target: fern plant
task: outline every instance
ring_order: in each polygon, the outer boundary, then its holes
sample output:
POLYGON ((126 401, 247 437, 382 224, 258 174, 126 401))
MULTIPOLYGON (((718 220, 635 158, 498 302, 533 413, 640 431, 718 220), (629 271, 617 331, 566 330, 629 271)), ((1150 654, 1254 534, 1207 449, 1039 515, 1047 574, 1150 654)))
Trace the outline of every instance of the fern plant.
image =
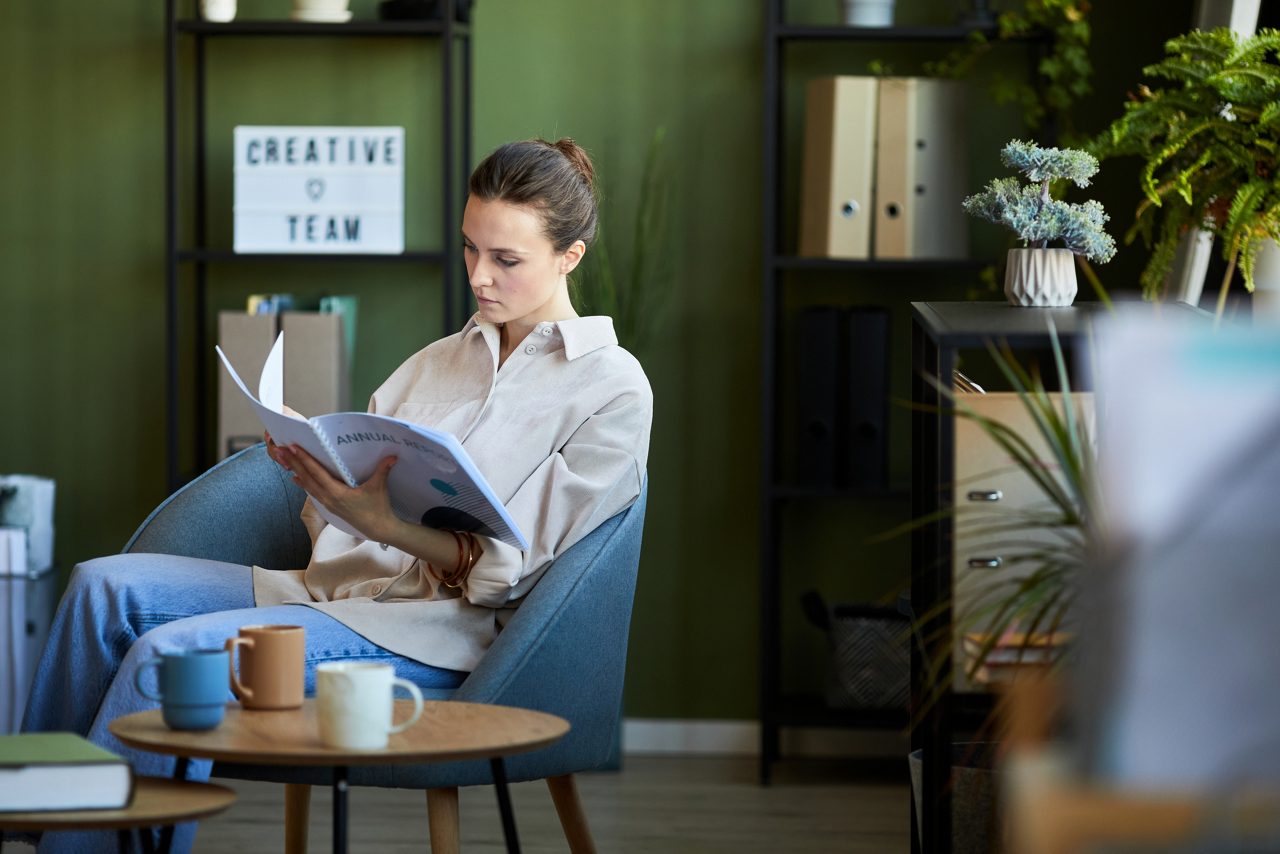
POLYGON ((1252 291, 1255 258, 1263 240, 1280 240, 1280 65, 1280 31, 1266 28, 1245 39, 1225 27, 1208 32, 1196 31, 1167 41, 1163 60, 1142 70, 1152 82, 1140 86, 1120 116, 1094 140, 1090 149, 1101 158, 1135 154, 1145 160, 1139 179, 1144 196, 1125 240, 1131 242, 1139 235, 1152 252, 1141 278, 1144 295, 1151 300, 1162 296, 1181 236, 1193 229, 1206 229, 1218 239, 1227 268, 1219 290, 1218 313, 1222 314, 1228 289, 1238 267, 1246 289, 1252 291))

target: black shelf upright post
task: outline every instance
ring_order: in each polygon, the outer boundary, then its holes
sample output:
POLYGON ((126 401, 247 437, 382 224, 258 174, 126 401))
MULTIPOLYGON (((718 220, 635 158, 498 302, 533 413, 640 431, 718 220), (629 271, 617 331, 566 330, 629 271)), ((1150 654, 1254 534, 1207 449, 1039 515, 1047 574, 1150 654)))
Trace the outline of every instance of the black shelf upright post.
POLYGON ((780 671, 780 552, 778 540, 778 507, 773 495, 778 470, 775 422, 776 414, 776 363, 779 307, 777 259, 780 241, 777 207, 781 192, 781 103, 782 99, 779 30, 783 23, 783 0, 766 0, 763 121, 763 178, 764 200, 763 220, 762 381, 761 491, 760 508, 761 551, 760 558, 760 686, 759 709, 761 726, 760 761, 760 781, 767 785, 771 780, 772 765, 780 756, 779 714, 781 686, 780 671))
POLYGON ((178 299, 178 263, 177 226, 178 206, 176 164, 176 76, 177 72, 176 49, 176 0, 165 0, 165 178, 166 188, 165 233, 166 255, 165 263, 166 329, 166 483, 171 493, 178 485, 179 451, 177 444, 179 409, 179 375, 177 337, 176 332, 179 318, 178 299))
MULTIPOLYGON (((195 245, 208 246, 207 219, 207 202, 206 83, 206 40, 203 32, 196 32, 194 42, 194 146, 195 151, 194 172, 193 218, 195 245)), ((197 377, 204 378, 208 369, 206 300, 207 290, 207 264, 198 260, 194 265, 194 286, 193 297, 196 324, 193 336, 195 343, 195 369, 197 377)), ((210 416, 208 395, 202 379, 196 385, 195 419, 194 432, 197 457, 208 447, 209 439, 208 421, 210 416)))
POLYGON ((454 328, 454 279, 456 275, 456 249, 459 239, 454 220, 455 215, 453 187, 456 176, 454 160, 456 155, 452 123, 454 95, 454 50, 455 0, 443 0, 442 7, 443 36, 441 41, 442 59, 442 126, 445 130, 443 136, 442 177, 444 208, 442 220, 442 246, 446 259, 442 272, 443 304, 442 335, 448 336, 454 328))

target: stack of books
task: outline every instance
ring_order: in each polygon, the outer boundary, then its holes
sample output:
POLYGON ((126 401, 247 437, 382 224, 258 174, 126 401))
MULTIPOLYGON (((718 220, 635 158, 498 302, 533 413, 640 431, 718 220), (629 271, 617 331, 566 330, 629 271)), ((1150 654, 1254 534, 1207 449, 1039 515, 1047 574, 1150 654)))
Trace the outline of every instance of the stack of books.
POLYGON ((994 644, 990 644, 990 635, 976 632, 964 634, 962 641, 962 660, 966 673, 971 673, 972 682, 986 685, 1007 683, 1021 675, 1029 673, 1040 674, 1060 658, 1070 638, 1065 632, 1028 634, 1017 632, 1009 632, 1000 637, 994 644), (973 671, 972 663, 982 660, 982 665, 973 671))

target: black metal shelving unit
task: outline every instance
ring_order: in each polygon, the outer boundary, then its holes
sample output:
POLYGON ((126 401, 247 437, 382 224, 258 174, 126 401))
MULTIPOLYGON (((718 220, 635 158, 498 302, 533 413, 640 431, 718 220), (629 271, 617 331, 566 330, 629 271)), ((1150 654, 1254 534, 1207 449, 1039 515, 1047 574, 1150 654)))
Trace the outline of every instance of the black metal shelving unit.
MULTIPOLYGON (((769 783, 772 766, 780 757, 780 731, 783 726, 807 726, 906 729, 908 712, 896 708, 849 711, 826 709, 817 698, 792 696, 783 693, 781 644, 783 559, 782 554, 782 512, 785 506, 803 501, 902 501, 905 522, 910 494, 908 488, 840 489, 801 486, 782 482, 782 450, 779 439, 779 366, 783 295, 787 288, 800 285, 810 273, 842 274, 853 281, 867 274, 901 273, 926 276, 968 270, 975 273, 988 262, 967 259, 906 261, 894 260, 859 261, 800 257, 785 253, 779 204, 784 194, 784 63, 787 46, 821 42, 868 43, 915 43, 961 44, 977 30, 993 37, 993 26, 886 27, 878 28, 791 25, 785 22, 785 0, 766 0, 763 88, 763 199, 762 462, 762 487, 759 514, 760 550, 760 780, 769 783)), ((971 19, 985 22, 985 3, 974 0, 971 19)), ((1032 35, 1023 40, 1033 45, 1047 44, 1046 36, 1032 35)), ((910 296, 903 294, 890 301, 903 304, 910 296)))
POLYGON ((411 264, 441 270, 442 334, 452 332, 465 299, 458 239, 458 205, 470 167, 469 156, 472 146, 472 53, 470 24, 457 21, 458 0, 440 0, 438 20, 357 20, 344 23, 315 23, 286 20, 239 20, 221 24, 198 19, 195 0, 166 0, 165 27, 166 337, 166 479, 171 492, 209 465, 209 409, 205 387, 209 360, 206 327, 207 270, 210 265, 269 263, 411 264), (443 218, 438 250, 416 249, 393 255, 314 253, 237 254, 229 249, 207 245, 206 54, 208 40, 231 38, 353 38, 423 39, 441 44, 438 82, 442 88, 441 117, 437 130, 442 136, 441 173, 443 218), (190 188, 190 207, 193 217, 194 246, 180 246, 179 231, 184 199, 178 180, 179 91, 185 78, 178 64, 179 38, 193 40, 192 89, 194 186, 190 188), (179 367, 182 346, 194 346, 196 380, 193 389, 195 470, 183 471, 180 426, 184 400, 179 367), (184 266, 193 270, 194 341, 183 342, 180 279, 184 266))

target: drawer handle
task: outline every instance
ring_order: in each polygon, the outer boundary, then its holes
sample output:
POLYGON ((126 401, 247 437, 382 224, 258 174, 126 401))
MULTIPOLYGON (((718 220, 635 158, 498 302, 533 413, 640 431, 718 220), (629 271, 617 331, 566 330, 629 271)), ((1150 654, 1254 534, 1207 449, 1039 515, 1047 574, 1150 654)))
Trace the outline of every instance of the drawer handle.
POLYGON ((970 502, 994 502, 999 501, 1003 498, 1001 490, 977 490, 968 492, 967 497, 970 502))
POLYGON ((1002 558, 998 557, 987 557, 973 558, 969 559, 967 563, 969 568, 976 569, 996 569, 1001 567, 1002 563, 1002 558))

